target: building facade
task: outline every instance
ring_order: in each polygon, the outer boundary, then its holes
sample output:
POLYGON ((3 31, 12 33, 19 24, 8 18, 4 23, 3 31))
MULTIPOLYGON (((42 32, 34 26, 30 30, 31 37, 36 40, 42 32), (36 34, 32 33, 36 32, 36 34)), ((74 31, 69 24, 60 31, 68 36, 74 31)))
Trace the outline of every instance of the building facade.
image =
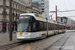
POLYGON ((33 2, 39 2, 39 3, 42 7, 42 15, 48 18, 49 19, 50 19, 49 14, 49 0, 33 0, 33 2))
POLYGON ((45 16, 49 19, 50 19, 49 14, 49 0, 45 0, 45 16))
MULTIPOLYGON (((22 13, 37 13, 41 14, 42 13, 41 10, 41 6, 36 7, 31 5, 32 1, 33 0, 13 0, 12 3, 12 22, 15 22, 16 21, 17 23, 19 15, 22 13)), ((6 30, 8 30, 8 24, 6 23, 9 23, 9 0, 0 0, 0 23, 3 24, 4 22, 5 26, 7 26, 6 30)), ((3 26, 2 25, 2 27, 3 27, 3 26)))
POLYGON ((69 18, 65 17, 57 17, 57 20, 58 22, 62 22, 66 24, 66 29, 75 29, 75 21, 69 18))
POLYGON ((45 0, 40 0, 39 3, 42 7, 42 13, 44 13, 45 7, 45 0))

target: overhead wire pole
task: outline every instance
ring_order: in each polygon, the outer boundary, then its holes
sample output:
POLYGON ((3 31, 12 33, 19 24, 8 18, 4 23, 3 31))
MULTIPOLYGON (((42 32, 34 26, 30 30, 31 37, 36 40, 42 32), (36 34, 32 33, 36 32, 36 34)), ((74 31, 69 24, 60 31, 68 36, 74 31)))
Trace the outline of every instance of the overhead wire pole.
POLYGON ((12 0, 8 0, 10 1, 9 4, 10 5, 9 10, 9 27, 10 25, 9 30, 10 30, 9 33, 9 40, 12 41, 12 0))
POLYGON ((55 7, 55 11, 50 11, 51 13, 55 13, 56 17, 56 22, 57 20, 57 4, 55 7))
POLYGON ((47 37, 48 35, 48 19, 46 15, 46 10, 45 12, 45 16, 46 20, 47 24, 46 22, 47 28, 46 27, 47 30, 47 37))
POLYGON ((56 22, 57 20, 57 5, 55 6, 56 12, 55 10, 56 18, 56 22))

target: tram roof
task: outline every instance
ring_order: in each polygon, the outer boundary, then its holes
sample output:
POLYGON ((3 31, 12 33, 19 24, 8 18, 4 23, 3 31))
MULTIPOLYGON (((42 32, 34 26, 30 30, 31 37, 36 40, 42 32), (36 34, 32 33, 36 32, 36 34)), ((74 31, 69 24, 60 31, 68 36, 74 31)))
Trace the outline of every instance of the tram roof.
MULTIPOLYGON (((23 15, 29 15, 33 16, 36 20, 41 21, 47 22, 46 21, 46 19, 38 17, 35 15, 37 13, 22 13, 24 14, 20 14, 20 16, 23 15)), ((49 24, 50 23, 54 23, 54 20, 48 19, 49 24)), ((59 22, 55 21, 55 25, 56 24, 59 22)), ((62 22, 60 22, 59 25, 62 25, 62 22)), ((64 23, 63 25, 65 25, 64 23)))

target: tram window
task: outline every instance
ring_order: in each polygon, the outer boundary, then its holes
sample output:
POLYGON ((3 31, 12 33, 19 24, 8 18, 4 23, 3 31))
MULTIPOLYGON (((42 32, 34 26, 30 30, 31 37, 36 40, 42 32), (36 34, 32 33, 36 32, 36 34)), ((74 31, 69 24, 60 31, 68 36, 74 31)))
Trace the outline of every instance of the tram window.
POLYGON ((59 29, 59 25, 57 25, 58 28, 56 29, 59 29))
POLYGON ((32 33, 33 32, 36 32, 37 30, 36 24, 37 22, 33 17, 32 20, 33 18, 31 25, 32 23, 31 28, 32 33))
POLYGON ((56 31, 58 29, 58 25, 56 23, 56 31))
POLYGON ((62 29, 62 25, 60 25, 61 31, 62 29))
POLYGON ((50 26, 50 31, 51 29, 51 23, 49 24, 50 26))
POLYGON ((60 31, 61 29, 61 24, 60 26, 60 31))
POLYGON ((43 31, 44 26, 43 28, 43 22, 40 22, 40 31, 43 31))
POLYGON ((65 30, 65 25, 64 28, 65 30))
POLYGON ((63 28, 64 30, 64 25, 63 28))
POLYGON ((52 29, 52 22, 51 24, 51 31, 52 29))
POLYGON ((58 28, 58 24, 56 28, 57 30, 58 28))
POLYGON ((49 31, 51 28, 51 26, 49 22, 49 31))
POLYGON ((32 27, 32 32, 35 32, 36 30, 36 22, 33 22, 32 27))
POLYGON ((55 25, 55 31, 56 29, 56 23, 55 25))
POLYGON ((57 29, 59 30, 59 22, 57 25, 57 29))
POLYGON ((50 30, 50 22, 48 25, 48 30, 50 30))
POLYGON ((62 28, 63 30, 63 25, 62 28))
POLYGON ((58 29, 58 24, 57 26, 57 31, 58 29))
POLYGON ((60 24, 59 26, 59 31, 60 29, 60 24))
POLYGON ((40 25, 38 24, 40 24, 38 20, 36 23, 36 31, 40 31, 40 25))
POLYGON ((60 28, 61 30, 61 26, 60 24, 60 28))
POLYGON ((56 25, 55 28, 56 30, 56 25))
POLYGON ((51 30, 52 28, 52 22, 51 24, 51 30))
POLYGON ((46 23, 44 21, 44 30, 46 30, 46 23))
POLYGON ((52 30, 54 30, 54 24, 52 24, 51 28, 52 26, 52 30))
POLYGON ((55 31, 57 29, 57 25, 55 23, 55 31))
POLYGON ((61 30, 61 24, 59 29, 61 30))
POLYGON ((65 30, 65 25, 64 28, 65 30))
POLYGON ((49 30, 51 30, 51 23, 49 23, 49 24, 48 27, 49 25, 49 30))

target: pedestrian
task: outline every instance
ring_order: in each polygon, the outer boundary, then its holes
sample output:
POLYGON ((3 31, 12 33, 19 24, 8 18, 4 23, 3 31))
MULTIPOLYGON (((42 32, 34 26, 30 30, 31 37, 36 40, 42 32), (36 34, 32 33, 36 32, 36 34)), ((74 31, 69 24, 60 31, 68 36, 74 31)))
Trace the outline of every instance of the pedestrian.
POLYGON ((2 29, 2 33, 5 33, 5 29, 2 29))

